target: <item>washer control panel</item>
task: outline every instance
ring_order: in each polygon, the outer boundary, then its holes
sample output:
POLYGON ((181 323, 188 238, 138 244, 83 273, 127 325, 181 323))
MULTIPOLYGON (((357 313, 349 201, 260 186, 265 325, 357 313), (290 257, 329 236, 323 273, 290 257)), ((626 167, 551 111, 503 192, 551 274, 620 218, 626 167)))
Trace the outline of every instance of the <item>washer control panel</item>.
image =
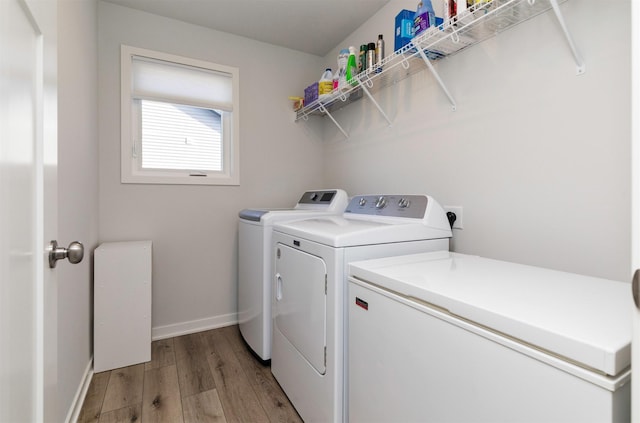
POLYGON ((343 212, 348 202, 348 195, 343 189, 332 189, 330 190, 324 190, 308 191, 303 194, 294 208, 297 210, 321 210, 325 212, 329 212, 339 214, 343 212))
POLYGON ((326 190, 324 191, 308 191, 304 193, 298 202, 300 204, 330 204, 334 198, 337 194, 337 190, 326 190))
POLYGON ((428 200, 426 195, 362 195, 353 197, 346 208, 345 213, 365 215, 369 215, 393 217, 405 217, 418 219, 422 219, 425 217, 428 200))

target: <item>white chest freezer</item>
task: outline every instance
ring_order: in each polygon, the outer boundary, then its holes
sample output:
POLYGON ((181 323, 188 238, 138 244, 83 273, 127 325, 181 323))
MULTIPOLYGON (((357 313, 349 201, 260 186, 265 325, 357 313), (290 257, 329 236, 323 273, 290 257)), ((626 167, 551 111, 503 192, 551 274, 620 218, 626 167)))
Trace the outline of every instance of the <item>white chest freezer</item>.
POLYGON ((395 421, 482 422, 600 422, 630 421, 630 386, 631 298, 629 284, 448 252, 435 252, 408 256, 357 262, 350 264, 349 300, 349 422, 395 421))

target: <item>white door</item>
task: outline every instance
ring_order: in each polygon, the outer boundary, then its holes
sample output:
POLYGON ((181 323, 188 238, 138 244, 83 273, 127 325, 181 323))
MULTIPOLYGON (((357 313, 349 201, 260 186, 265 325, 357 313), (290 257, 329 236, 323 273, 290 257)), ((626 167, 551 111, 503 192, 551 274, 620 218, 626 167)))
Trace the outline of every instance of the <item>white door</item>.
POLYGON ((279 242, 276 247, 275 281, 274 330, 278 330, 291 343, 319 374, 326 374, 326 291, 327 271, 325 263, 321 258, 288 246, 279 242))
POLYGON ((57 280, 53 269, 49 269, 47 248, 50 240, 55 239, 57 215, 57 161, 56 2, 37 0, 0 0, 0 378, 0 421, 54 421, 56 414, 56 338, 57 334, 56 305, 57 280))
MULTIPOLYGON (((640 7, 640 3, 632 0, 631 4, 632 14, 632 66, 631 73, 632 77, 631 104, 632 128, 632 244, 632 269, 640 269, 640 115, 640 7)), ((640 423, 640 310, 635 306, 633 310, 632 361, 632 422, 640 423)))

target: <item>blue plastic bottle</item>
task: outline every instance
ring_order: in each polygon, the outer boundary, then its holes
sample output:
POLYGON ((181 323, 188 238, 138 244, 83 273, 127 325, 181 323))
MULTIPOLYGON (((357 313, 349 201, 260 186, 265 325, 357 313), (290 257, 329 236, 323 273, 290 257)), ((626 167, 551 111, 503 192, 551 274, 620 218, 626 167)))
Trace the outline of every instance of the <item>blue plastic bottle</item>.
POLYGON ((436 25, 435 14, 433 6, 431 0, 423 0, 425 7, 426 8, 428 17, 429 27, 435 27, 436 25))
POLYGON ((428 28, 428 19, 426 9, 423 2, 419 1, 417 9, 414 16, 413 33, 414 36, 417 36, 423 32, 428 28))
POLYGON ((417 36, 429 28, 435 26, 435 15, 432 4, 431 0, 423 0, 419 2, 417 10, 414 19, 414 36, 417 36))

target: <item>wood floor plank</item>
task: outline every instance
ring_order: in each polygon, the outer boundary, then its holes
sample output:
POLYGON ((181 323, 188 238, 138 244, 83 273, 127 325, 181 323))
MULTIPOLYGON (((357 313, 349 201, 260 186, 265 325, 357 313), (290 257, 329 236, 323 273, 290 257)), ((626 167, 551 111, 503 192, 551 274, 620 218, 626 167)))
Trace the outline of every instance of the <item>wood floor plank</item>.
POLYGON ((149 370, 145 372, 144 379, 144 391, 142 405, 142 422, 166 422, 177 423, 183 421, 182 406, 176 366, 172 365, 149 370))
POLYGON ((141 408, 142 404, 137 404, 135 405, 116 410, 111 411, 106 413, 103 413, 100 417, 99 423, 132 423, 140 421, 141 413, 141 408))
POLYGON ((231 423, 240 422, 268 422, 269 420, 243 370, 230 344, 222 332, 218 330, 213 330, 201 333, 209 350, 208 360, 217 388, 219 397, 222 404, 227 422, 231 423))
POLYGON ((251 352, 249 347, 242 338, 238 325, 234 325, 216 329, 221 332, 222 332, 229 342, 234 352, 244 354, 248 353, 254 363, 261 365, 255 368, 260 368, 267 378, 273 378, 270 366, 266 365, 251 352))
MULTIPOLYGON (((302 420, 286 395, 271 373, 269 366, 265 366, 256 359, 247 348, 243 345, 244 348, 235 350, 236 356, 249 382, 254 388, 254 390, 263 408, 272 422, 281 422, 302 423, 302 420)), ((227 338, 234 336, 233 331, 222 331, 227 338)))
POLYGON ((142 402, 142 394, 144 374, 144 364, 137 365, 116 369, 111 371, 102 408, 102 413, 123 408, 132 405, 142 402))
POLYGON ((151 349, 151 361, 146 363, 145 364, 145 370, 149 370, 170 365, 175 364, 174 343, 173 338, 169 338, 152 342, 151 349))
POLYGON ((99 421, 104 398, 110 375, 110 371, 107 371, 93 374, 85 399, 78 418, 78 423, 94 423, 99 421))
POLYGON ((247 346, 243 339, 239 329, 239 325, 233 325, 227 326, 222 328, 216 329, 223 333, 226 337, 230 344, 233 351, 242 351, 246 350, 247 346))
POLYGON ((80 423, 152 421, 157 422, 230 422, 301 422, 299 417, 270 372, 270 367, 262 364, 249 350, 242 339, 237 325, 155 342, 152 346, 152 362, 95 374, 93 378, 78 419, 80 423))
POLYGON ((180 386, 181 394, 184 397, 207 391, 216 388, 215 382, 207 362, 207 354, 204 342, 200 333, 196 333, 174 338, 174 348, 176 364, 178 371, 178 378, 180 386))
POLYGON ((257 368, 261 369, 267 378, 273 378, 269 365, 266 365, 251 352, 249 347, 242 338, 238 325, 233 325, 217 329, 219 331, 226 337, 235 353, 245 355, 248 353, 252 359, 252 363, 258 364, 257 368))
POLYGON ((182 399, 183 405, 184 423, 190 423, 194 422, 203 423, 226 423, 227 421, 216 389, 215 389, 187 397, 182 399))

